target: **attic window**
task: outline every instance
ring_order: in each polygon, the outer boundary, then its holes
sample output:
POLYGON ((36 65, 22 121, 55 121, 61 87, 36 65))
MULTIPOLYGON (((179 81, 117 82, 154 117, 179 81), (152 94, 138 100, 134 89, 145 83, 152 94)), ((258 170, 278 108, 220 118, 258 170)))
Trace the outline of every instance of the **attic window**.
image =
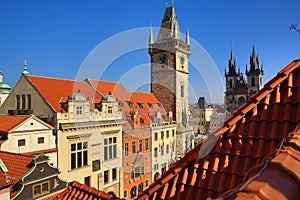
POLYGON ((151 103, 150 106, 153 110, 154 106, 153 103, 152 105, 151 103))
POLYGON ((119 104, 120 107, 123 107, 124 103, 123 105, 123 102, 120 101, 119 104))
POLYGON ((140 104, 140 108, 144 109, 144 104, 140 104))

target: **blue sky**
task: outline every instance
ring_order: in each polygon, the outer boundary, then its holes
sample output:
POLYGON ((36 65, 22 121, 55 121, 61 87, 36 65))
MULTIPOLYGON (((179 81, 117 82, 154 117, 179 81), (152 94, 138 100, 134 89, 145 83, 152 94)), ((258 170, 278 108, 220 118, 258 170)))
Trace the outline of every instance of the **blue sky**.
MULTIPOLYGON (((17 82, 23 69, 23 60, 27 58, 30 75, 37 75, 70 79, 76 79, 80 68, 88 56, 95 48, 116 35, 126 31, 149 26, 151 20, 154 27, 160 26, 165 7, 165 1, 161 0, 142 1, 138 0, 122 1, 101 1, 95 0, 81 1, 35 0, 22 1, 0 0, 0 69, 4 75, 4 81, 12 86, 17 82)), ((192 0, 188 1, 179 0, 175 2, 175 9, 178 17, 182 32, 185 32, 186 23, 188 23, 191 38, 200 44, 209 55, 218 68, 224 82, 224 69, 227 64, 232 47, 239 67, 243 73, 248 62, 253 43, 265 70, 264 82, 270 80, 279 71, 293 60, 300 57, 300 35, 288 29, 291 24, 297 24, 300 28, 300 19, 299 14, 300 0, 243 0, 212 0, 202 1, 192 0)), ((114 60, 101 76, 91 78, 99 78, 112 81, 121 81, 123 75, 130 71, 136 72, 138 76, 144 76, 150 80, 149 70, 138 70, 136 66, 149 66, 150 59, 147 48, 130 51, 114 60)), ((223 93, 219 91, 215 98, 210 98, 209 86, 205 86, 204 78, 192 69, 190 73, 190 81, 193 88, 196 92, 193 101, 200 96, 208 96, 209 101, 222 102, 223 93)), ((210 68, 210 65, 201 64, 202 68, 210 68)), ((112 45, 110 52, 119 48, 112 45)), ((197 57, 198 52, 192 52, 192 56, 197 57)), ((144 39, 147 47, 148 35, 144 39)), ((141 90, 147 90, 147 87, 140 87, 141 90)), ((126 41, 130 43, 136 41, 126 41)))

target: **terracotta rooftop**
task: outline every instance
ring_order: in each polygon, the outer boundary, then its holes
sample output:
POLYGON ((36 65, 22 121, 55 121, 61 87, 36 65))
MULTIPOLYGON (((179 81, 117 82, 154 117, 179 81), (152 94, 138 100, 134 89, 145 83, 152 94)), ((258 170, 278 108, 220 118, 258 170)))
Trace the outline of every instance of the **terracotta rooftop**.
POLYGON ((30 117, 31 116, 0 116, 0 132, 4 132, 7 133, 30 117))
MULTIPOLYGON (((282 141, 289 140, 287 146, 292 146, 292 148, 281 149, 270 163, 267 169, 248 185, 238 194, 237 198, 242 198, 242 196, 250 190, 257 195, 259 190, 263 191, 267 199, 274 199, 272 195, 279 193, 284 195, 288 193, 287 198, 296 199, 299 191, 299 176, 300 172, 299 163, 300 151, 299 144, 300 142, 298 134, 289 139, 289 133, 295 129, 300 120, 300 60, 295 60, 281 71, 248 101, 233 114, 226 119, 223 126, 210 135, 171 167, 162 177, 152 184, 144 191, 139 195, 138 199, 199 199, 216 198, 242 184, 249 178, 253 176, 255 169, 261 169, 271 154, 282 146, 282 141), (289 184, 278 187, 278 184, 289 184), (268 180, 272 176, 274 180, 268 180), (265 180, 266 182, 261 182, 258 180, 265 180), (292 192, 288 189, 289 185, 292 192)), ((254 197, 250 195, 248 199, 254 197)))
POLYGON ((105 193, 104 191, 100 191, 94 188, 80 183, 76 181, 74 181, 69 185, 67 189, 60 193, 47 198, 45 199, 50 200, 97 200, 115 200, 120 199, 113 196, 115 195, 105 193))
POLYGON ((65 101, 67 97, 72 97, 73 94, 78 92, 79 91, 85 95, 85 97, 90 99, 99 98, 99 94, 95 93, 94 89, 89 86, 86 82, 70 80, 61 79, 36 76, 26 76, 30 82, 34 85, 43 96, 47 102, 51 105, 56 112, 59 112, 64 109, 62 108, 60 103, 61 101, 65 101))
POLYGON ((12 183, 15 181, 17 181, 29 171, 31 167, 33 157, 8 152, 0 151, 0 157, 8 171, 6 174, 0 167, 0 186, 4 186, 4 185, 12 183))
POLYGON ((125 90, 121 83, 104 81, 100 80, 96 80, 86 79, 85 81, 90 84, 90 85, 101 93, 104 97, 110 93, 118 99, 118 100, 123 102, 123 105, 119 107, 122 111, 122 117, 127 123, 123 126, 123 130, 130 130, 134 128, 133 115, 136 110, 140 113, 139 117, 143 119, 143 123, 139 123, 138 127, 144 127, 148 126, 152 123, 156 123, 156 114, 159 110, 162 114, 162 122, 166 121, 166 113, 163 107, 159 107, 160 103, 156 97, 152 93, 140 92, 129 92, 125 90))

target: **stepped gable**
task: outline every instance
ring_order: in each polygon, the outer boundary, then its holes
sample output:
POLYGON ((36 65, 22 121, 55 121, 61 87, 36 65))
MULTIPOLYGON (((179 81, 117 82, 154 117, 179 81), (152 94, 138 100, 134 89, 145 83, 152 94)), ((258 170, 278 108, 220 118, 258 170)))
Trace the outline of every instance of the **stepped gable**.
MULTIPOLYGON (((292 62, 281 71, 248 101, 243 105, 234 113, 225 120, 224 125, 211 134, 171 167, 162 177, 152 184, 144 191, 139 195, 138 199, 199 199, 216 198, 242 184, 254 174, 248 170, 261 167, 275 150, 282 146, 282 141, 290 141, 287 145, 293 147, 287 150, 281 149, 271 162, 267 169, 255 180, 246 186, 249 191, 253 185, 259 190, 258 184, 260 179, 266 181, 263 190, 269 194, 275 191, 284 195, 288 186, 292 186, 291 190, 297 189, 296 193, 289 193, 296 199, 299 189, 299 170, 299 139, 298 135, 291 137, 290 132, 294 130, 300 121, 300 60, 296 60, 292 62), (275 185, 281 183, 291 183, 283 187, 275 187, 275 185), (272 176, 277 178, 272 182, 268 179, 272 176), (290 181, 290 177, 294 178, 292 184, 290 181), (273 188, 271 184, 275 184, 273 188)), ((242 193, 238 193, 241 198, 242 193)), ((247 193, 246 189, 242 192, 247 193)))

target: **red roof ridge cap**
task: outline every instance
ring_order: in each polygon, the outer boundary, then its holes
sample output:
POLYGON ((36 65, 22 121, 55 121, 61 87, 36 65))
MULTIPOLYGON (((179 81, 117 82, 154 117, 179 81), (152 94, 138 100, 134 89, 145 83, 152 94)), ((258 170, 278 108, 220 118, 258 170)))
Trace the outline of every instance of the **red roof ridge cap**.
POLYGON ((297 60, 294 60, 287 66, 279 72, 278 71, 278 75, 283 75, 281 74, 287 75, 296 68, 300 66, 300 59, 295 59, 297 60))

